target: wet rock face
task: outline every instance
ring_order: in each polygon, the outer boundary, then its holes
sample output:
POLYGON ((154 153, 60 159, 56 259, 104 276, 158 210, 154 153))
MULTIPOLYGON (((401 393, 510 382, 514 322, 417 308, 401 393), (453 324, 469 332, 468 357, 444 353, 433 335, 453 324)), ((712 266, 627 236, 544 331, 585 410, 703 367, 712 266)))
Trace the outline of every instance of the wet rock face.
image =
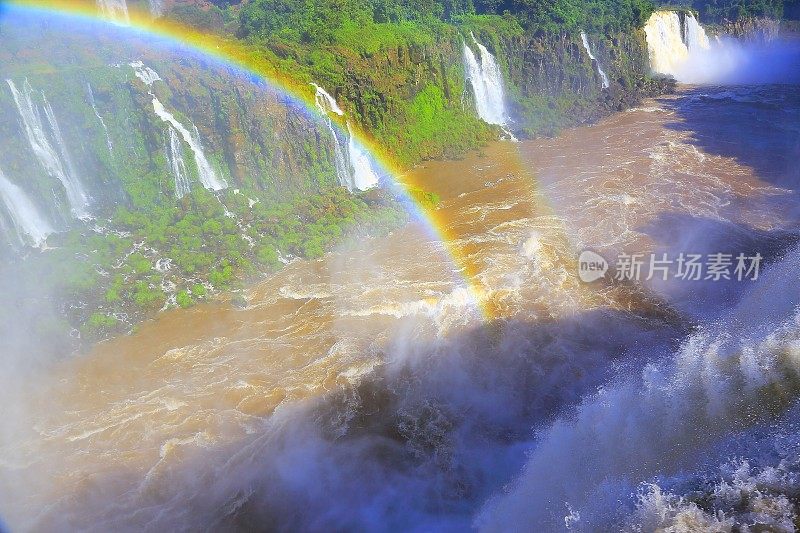
POLYGON ((780 21, 768 18, 758 17, 760 18, 751 18, 741 19, 734 21, 724 21, 716 27, 711 28, 718 34, 727 34, 739 38, 750 39, 763 42, 768 42, 777 38, 781 31, 782 27, 780 21))
POLYGON ((644 98, 671 90, 673 84, 668 80, 651 78, 645 37, 640 30, 633 34, 616 34, 612 36, 588 35, 595 60, 591 59, 581 44, 579 35, 548 38, 523 36, 501 41, 499 45, 508 67, 509 81, 521 126, 533 135, 554 133, 561 127, 594 121, 614 111, 624 109, 636 104, 644 98), (598 64, 607 74, 610 87, 605 88, 597 69, 598 64), (552 115, 546 123, 538 119, 548 114, 552 115))
MULTIPOLYGON (((595 120, 612 112, 635 105, 644 98, 671 90, 670 80, 651 78, 646 42, 643 33, 588 36, 596 59, 592 61, 582 45, 579 34, 553 37, 520 36, 500 37, 488 30, 477 36, 496 58, 504 74, 508 99, 515 121, 515 130, 528 135, 551 134, 563 127, 595 120), (609 76, 609 87, 604 89, 598 66, 609 76)), ((465 79, 461 44, 468 38, 455 31, 437 36, 434 45, 401 45, 370 55, 348 54, 344 59, 344 82, 329 89, 337 101, 351 112, 368 131, 381 131, 401 115, 406 104, 431 85, 441 89, 446 105, 470 111, 473 107, 472 96, 465 79)))

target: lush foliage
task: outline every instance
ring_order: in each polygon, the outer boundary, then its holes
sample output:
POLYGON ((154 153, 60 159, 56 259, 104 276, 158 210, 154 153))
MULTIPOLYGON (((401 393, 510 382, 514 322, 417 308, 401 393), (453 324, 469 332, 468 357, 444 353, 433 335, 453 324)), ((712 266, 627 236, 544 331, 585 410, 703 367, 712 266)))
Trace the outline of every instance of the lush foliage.
POLYGON ((366 25, 385 23, 432 23, 440 21, 457 22, 465 16, 485 14, 507 15, 515 18, 532 32, 561 33, 579 28, 618 30, 642 25, 652 10, 652 3, 648 0, 391 0, 252 0, 242 9, 240 19, 240 34, 247 36, 280 37, 297 41, 335 43, 338 29, 349 24, 366 25))
POLYGON ((12 274, 20 280, 20 285, 35 284, 46 292, 72 302, 67 318, 89 341, 126 327, 169 304, 187 308, 208 297, 210 292, 236 288, 249 278, 274 271, 282 267, 281 259, 287 257, 318 258, 333 244, 343 239, 383 234, 405 221, 405 211, 398 205, 380 195, 355 196, 340 188, 332 188, 314 195, 298 195, 279 203, 271 202, 256 190, 226 194, 221 200, 199 187, 175 206, 155 206, 145 211, 120 207, 112 221, 116 232, 103 235, 78 229, 51 238, 53 250, 30 257, 12 274))
POLYGON ((785 18, 796 19, 800 18, 800 0, 685 0, 678 2, 669 2, 668 5, 677 5, 691 8, 698 12, 703 20, 711 22, 720 22, 726 20, 733 21, 743 19, 759 17, 767 17, 777 19, 785 18))

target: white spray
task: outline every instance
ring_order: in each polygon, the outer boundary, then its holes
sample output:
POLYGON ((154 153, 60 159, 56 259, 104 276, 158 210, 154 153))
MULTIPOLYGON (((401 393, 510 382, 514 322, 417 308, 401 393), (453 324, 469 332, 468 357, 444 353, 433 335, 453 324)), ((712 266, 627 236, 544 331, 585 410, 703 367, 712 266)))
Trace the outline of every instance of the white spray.
POLYGON ((163 0, 149 0, 149 6, 151 15, 155 18, 161 17, 164 13, 164 9, 163 0))
POLYGON ((13 225, 20 243, 24 245, 42 246, 48 235, 54 232, 53 228, 21 188, 9 181, 0 168, 0 200, 13 225))
POLYGON ((692 13, 679 14, 673 11, 659 11, 652 14, 645 27, 651 68, 653 72, 673 76, 679 81, 692 82, 695 71, 691 65, 691 59, 704 54, 709 50, 710 44, 705 32, 692 13))

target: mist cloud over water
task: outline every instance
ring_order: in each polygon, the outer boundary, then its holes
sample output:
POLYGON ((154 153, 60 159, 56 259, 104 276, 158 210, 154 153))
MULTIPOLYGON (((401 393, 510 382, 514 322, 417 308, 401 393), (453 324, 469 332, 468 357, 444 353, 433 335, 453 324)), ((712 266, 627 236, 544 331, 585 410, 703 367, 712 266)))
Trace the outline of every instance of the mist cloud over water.
POLYGON ((678 81, 689 84, 743 85, 766 84, 795 84, 800 82, 800 42, 796 39, 791 40, 779 38, 768 41, 753 39, 739 39, 724 35, 718 38, 712 38, 708 49, 690 47, 687 59, 677 66, 674 75, 678 81))

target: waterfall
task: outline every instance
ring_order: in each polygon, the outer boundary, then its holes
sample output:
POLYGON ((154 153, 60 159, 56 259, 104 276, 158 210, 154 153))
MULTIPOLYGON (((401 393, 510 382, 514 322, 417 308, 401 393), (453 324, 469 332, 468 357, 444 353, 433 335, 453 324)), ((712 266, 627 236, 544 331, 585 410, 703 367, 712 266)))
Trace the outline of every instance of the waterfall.
POLYGON ((97 0, 97 5, 103 17, 115 23, 127 25, 130 21, 126 0, 97 0))
POLYGON ((586 33, 582 31, 580 34, 583 45, 589 57, 596 66, 598 73, 602 80, 602 88, 605 89, 609 87, 609 81, 608 77, 604 71, 601 67, 599 62, 593 54, 591 50, 589 42, 586 33))
POLYGON ((377 186, 380 181, 368 155, 355 139, 349 122, 346 123, 349 137, 348 141, 347 152, 345 152, 336 130, 330 117, 330 113, 334 113, 340 116, 344 116, 344 112, 338 105, 335 99, 319 85, 314 83, 310 84, 315 88, 315 105, 325 117, 332 139, 335 151, 335 164, 337 176, 341 185, 345 187, 351 192, 355 190, 363 191, 377 186))
POLYGON ((678 81, 687 81, 692 78, 691 66, 688 61, 693 57, 704 54, 710 47, 707 35, 692 13, 680 13, 672 11, 658 11, 653 13, 645 26, 651 69, 657 73, 674 76, 678 81))
POLYGON ((28 245, 41 246, 45 241, 48 235, 55 231, 52 227, 21 188, 9 181, 0 168, 0 201, 12 224, 19 240, 22 245, 28 245))
POLYGON ((325 119, 331 135, 334 148, 334 160, 337 177, 341 185, 352 191, 353 187, 349 165, 347 159, 347 155, 344 150, 328 113, 333 112, 340 116, 344 114, 336 102, 323 88, 316 84, 312 83, 312 85, 315 89, 315 106, 325 115, 325 119))
POLYGON ((156 114, 162 121, 171 125, 180 135, 193 152, 197 168, 200 181, 207 190, 218 191, 226 188, 227 184, 224 179, 218 176, 206 157, 200 141, 200 138, 195 127, 195 136, 169 112, 165 108, 161 102, 154 96, 151 95, 153 108, 156 114))
POLYGON ((356 140, 348 121, 347 126, 349 136, 348 151, 352 173, 352 181, 354 188, 364 191, 377 186, 379 182, 378 176, 374 170, 370 158, 356 140))
POLYGON ((135 76, 148 86, 152 86, 157 81, 162 81, 158 73, 151 68, 146 66, 140 61, 136 61, 128 64, 133 68, 135 76))
POLYGON ((329 112, 333 112, 340 116, 344 115, 343 110, 338 105, 335 99, 323 88, 315 83, 310 83, 316 90, 315 99, 315 104, 325 115, 329 112))
POLYGON ((487 123, 502 126, 507 125, 508 119, 506 111, 502 73, 493 55, 470 33, 472 39, 479 49, 480 55, 480 63, 471 49, 465 42, 463 46, 463 56, 466 75, 472 86, 478 116, 487 123))
POLYGON ((107 145, 110 154, 113 156, 113 144, 109 132, 108 128, 102 116, 101 116, 97 107, 95 99, 91 85, 87 81, 87 88, 89 100, 91 106, 104 131, 107 145))
MULTIPOLYGON (((228 185, 224 179, 217 174, 205 155, 197 128, 192 124, 194 135, 168 111, 151 90, 150 94, 155 114, 177 132, 193 153, 200 181, 206 189, 214 191, 225 189, 228 185)), ((156 81, 162 80, 157 72, 146 66, 140 61, 128 63, 134 70, 134 74, 150 88, 156 81)), ((180 190, 184 190, 183 185, 188 184, 188 173, 186 173, 186 183, 179 187, 178 182, 183 179, 176 169, 176 165, 186 171, 185 164, 181 156, 179 164, 175 159, 171 160, 172 169, 176 180, 176 194, 180 190)), ((172 131, 170 131, 170 144, 172 144, 172 131)), ((184 193, 188 192, 188 185, 184 193)))
POLYGON ((167 153, 167 158, 173 174, 176 198, 180 199, 190 192, 191 185, 187 168, 184 159, 183 149, 178 132, 171 126, 169 126, 169 139, 167 153))
POLYGON ((38 160, 50 176, 59 180, 65 188, 67 199, 74 215, 80 218, 86 216, 90 198, 75 174, 70 158, 54 113, 46 98, 44 98, 44 110, 49 123, 51 136, 53 140, 59 148, 58 152, 53 148, 41 118, 41 112, 32 100, 32 89, 27 79, 23 85, 23 92, 19 91, 12 80, 6 79, 20 115, 27 140, 38 160))

